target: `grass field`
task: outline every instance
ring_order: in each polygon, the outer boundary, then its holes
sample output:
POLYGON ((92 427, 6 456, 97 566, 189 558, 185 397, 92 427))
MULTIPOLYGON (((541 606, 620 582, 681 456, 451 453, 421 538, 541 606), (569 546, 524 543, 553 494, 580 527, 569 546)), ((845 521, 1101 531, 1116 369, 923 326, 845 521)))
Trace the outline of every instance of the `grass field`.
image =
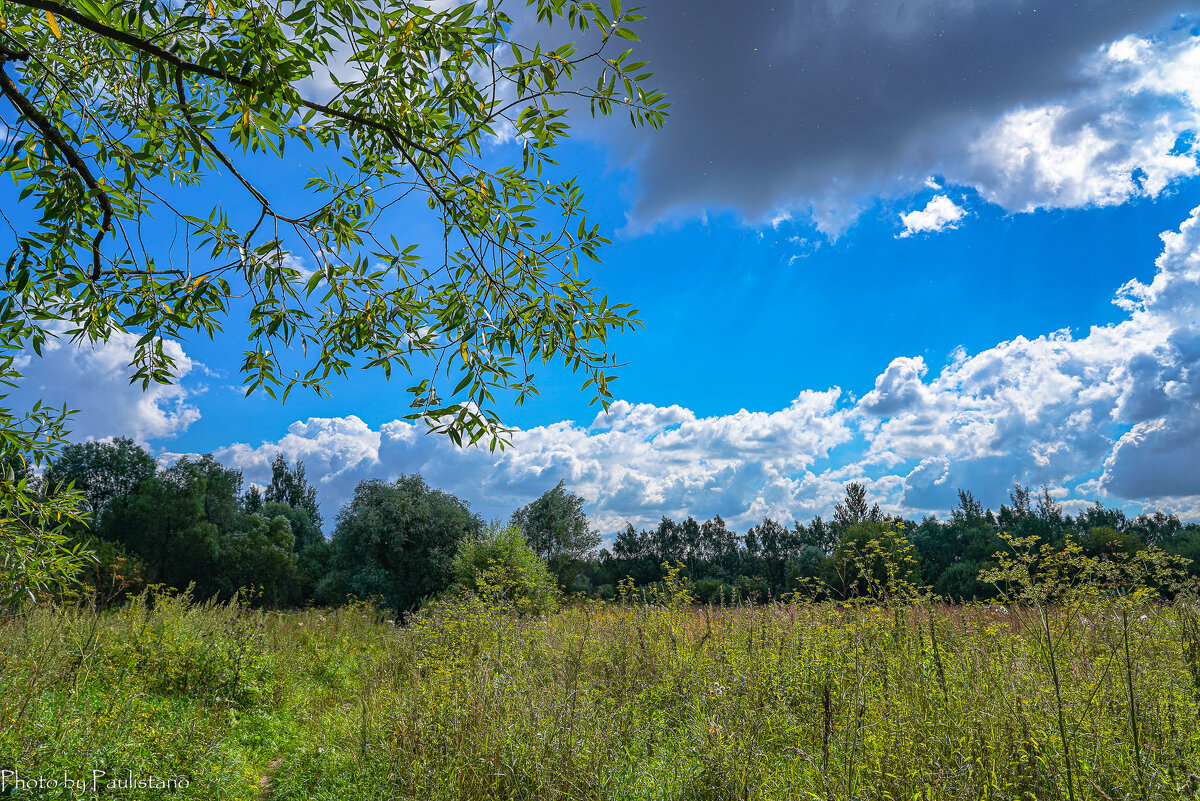
POLYGON ((801 604, 737 607, 579 605, 547 617, 516 617, 469 600, 443 605, 398 628, 369 607, 279 614, 163 597, 97 615, 87 610, 43 609, 0 625, 0 761, 7 798, 91 797, 123 798, 282 799, 1157 799, 1194 797, 1200 789, 1200 614, 1192 604, 1052 610, 913 604, 893 608, 801 604))

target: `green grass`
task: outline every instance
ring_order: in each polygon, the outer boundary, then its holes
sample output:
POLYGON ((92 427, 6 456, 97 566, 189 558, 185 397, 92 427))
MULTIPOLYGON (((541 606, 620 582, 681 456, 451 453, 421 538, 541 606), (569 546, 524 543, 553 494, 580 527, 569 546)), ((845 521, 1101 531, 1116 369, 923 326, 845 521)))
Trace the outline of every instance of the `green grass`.
MULTIPOLYGON (((895 609, 803 604, 723 608, 582 605, 545 617, 517 618, 468 600, 443 605, 398 629, 368 607, 280 614, 161 598, 97 615, 85 609, 41 609, 0 625, 0 769, 17 770, 24 779, 88 776, 93 768, 117 776, 187 779, 187 788, 111 790, 102 797, 230 799, 898 799, 1175 799, 1196 796, 1200 759, 1198 610, 1192 605, 1144 606, 1131 617, 1128 661, 1120 615, 1101 603, 1076 613, 1051 613, 1052 645, 1062 690, 1057 701, 1044 628, 1035 610, 915 605, 895 609), (1061 707, 1071 753, 1064 754, 1058 722, 1061 707)), ((10 798, 89 797, 60 788, 12 790, 10 798)))

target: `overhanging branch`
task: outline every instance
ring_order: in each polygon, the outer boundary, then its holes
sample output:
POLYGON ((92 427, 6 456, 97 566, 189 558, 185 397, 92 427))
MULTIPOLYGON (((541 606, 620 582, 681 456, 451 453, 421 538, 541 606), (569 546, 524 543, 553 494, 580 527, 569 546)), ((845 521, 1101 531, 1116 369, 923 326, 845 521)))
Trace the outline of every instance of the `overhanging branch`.
MULTIPOLYGON (((152 56, 188 73, 201 75, 248 89, 257 89, 255 82, 247 78, 191 62, 141 37, 98 21, 69 6, 50 0, 7 0, 13 4, 49 12, 71 21, 83 28, 99 35, 116 41, 152 56)), ((406 147, 424 153, 441 161, 442 154, 411 139, 396 127, 380 121, 311 101, 297 94, 298 105, 334 118, 357 123, 397 138, 406 147)))
POLYGON ((25 54, 16 54, 4 49, 0 54, 0 91, 20 113, 34 124, 52 149, 61 152, 68 164, 79 176, 87 187, 96 197, 102 212, 101 226, 95 235, 92 242, 93 267, 91 276, 92 280, 98 280, 103 273, 100 246, 107 231, 112 230, 113 210, 109 197, 92 174, 86 163, 56 128, 53 123, 40 113, 34 105, 18 88, 2 67, 7 60, 24 60, 17 57, 25 54))

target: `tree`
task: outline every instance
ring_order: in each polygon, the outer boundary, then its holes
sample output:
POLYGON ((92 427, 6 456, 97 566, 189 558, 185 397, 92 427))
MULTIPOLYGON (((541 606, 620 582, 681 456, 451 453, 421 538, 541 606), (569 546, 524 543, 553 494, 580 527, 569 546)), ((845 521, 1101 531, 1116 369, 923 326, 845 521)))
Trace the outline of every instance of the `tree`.
POLYGON ((845 500, 835 505, 833 520, 834 527, 841 530, 867 522, 875 523, 882 522, 883 516, 877 503, 868 508, 866 494, 866 486, 855 482, 845 485, 845 500))
POLYGON ((875 520, 867 520, 852 525, 843 532, 842 539, 833 557, 833 564, 838 576, 841 594, 845 598, 872 597, 889 602, 901 597, 909 597, 915 591, 918 565, 913 546, 898 527, 875 520))
POLYGON ((332 539, 332 570, 322 583, 318 596, 327 602, 337 603, 351 594, 361 598, 376 597, 398 611, 412 611, 422 599, 444 591, 453 582, 453 560, 460 541, 478 533, 482 527, 481 520, 470 511, 467 503, 448 493, 430 488, 420 475, 404 475, 392 483, 375 480, 360 482, 353 497, 339 513, 332 539))
POLYGON ((199 498, 201 519, 222 531, 232 531, 240 525, 242 514, 240 499, 243 480, 242 474, 237 469, 225 467, 209 453, 198 458, 182 457, 164 473, 169 481, 185 491, 196 493, 199 498))
POLYGON ((710 560, 718 563, 728 572, 732 572, 735 568, 739 539, 735 532, 727 528, 726 523, 720 515, 716 515, 713 519, 705 521, 701 528, 701 539, 704 544, 704 548, 710 560))
POLYGON ((660 125, 667 105, 662 94, 641 88, 645 65, 608 52, 642 16, 613 4, 611 14, 590 1, 529 0, 538 23, 564 22, 577 35, 595 28, 594 50, 510 40, 515 24, 497 0, 438 10, 424 3, 377 0, 82 0, 3 0, 4 35, 0 45, 0 90, 10 107, 0 165, 40 217, 17 236, 8 262, 10 302, 0 312, 0 341, 11 347, 43 341, 65 322, 76 340, 107 338, 117 331, 137 332, 136 379, 170 381, 173 364, 161 341, 193 330, 212 335, 242 292, 248 299, 249 347, 242 371, 247 387, 286 393, 295 387, 321 388, 355 362, 409 372, 418 356, 429 355, 430 377, 411 388, 414 415, 450 435, 475 440, 496 431, 493 390, 512 389, 522 398, 536 391, 528 362, 555 359, 586 372, 597 397, 607 398, 607 334, 634 322, 628 306, 611 304, 578 274, 578 256, 592 257, 606 241, 584 215, 581 192, 572 176, 552 176, 554 148, 568 135, 567 99, 583 99, 600 115, 627 110, 634 125, 660 125), (269 195, 259 182, 263 161, 243 158, 249 152, 279 158, 288 146, 314 151, 315 168, 302 193, 269 195), (424 266, 415 244, 401 242, 388 228, 410 221, 389 213, 398 201, 406 212, 426 204, 446 238, 435 247, 440 264, 424 266), (189 213, 214 197, 187 192, 218 176, 243 194, 249 210, 225 203, 189 213), (177 248, 154 252, 138 238, 144 226, 162 226, 167 214, 180 226, 177 248), (515 160, 502 166, 488 148, 502 128, 515 160), (323 81, 337 88, 327 100, 312 90, 323 81), (314 358, 290 362, 286 354, 304 351, 314 358), (311 262, 298 270, 296 254, 311 262))
POLYGON ((286 518, 282 516, 272 518, 258 514, 248 514, 238 528, 221 539, 221 589, 227 596, 246 588, 254 588, 259 594, 256 599, 269 606, 279 606, 289 602, 296 576, 297 564, 292 531, 286 518))
MULTIPOLYGON (((196 596, 204 599, 222 590, 220 557, 222 530, 205 516, 206 497, 219 492, 220 484, 209 486, 201 471, 177 464, 139 485, 133 493, 114 499, 101 519, 98 533, 101 539, 120 543, 145 563, 147 580, 151 583, 161 583, 183 589, 194 582, 196 596)), ((212 507, 221 511, 225 506, 217 497, 207 497, 212 507)), ((219 514, 218 519, 228 520, 219 514)))
POLYGON ((549 564, 551 569, 565 585, 574 577, 570 567, 574 561, 586 558, 600 542, 599 534, 592 530, 583 508, 584 498, 565 489, 565 482, 560 480, 557 485, 512 514, 510 523, 521 531, 534 552, 549 564))
POLYGON ((263 492, 256 486, 252 484, 245 491, 241 499, 241 503, 244 513, 251 514, 261 511, 264 504, 263 492))
POLYGON ((1116 554, 1134 554, 1143 547, 1142 543, 1134 534, 1118 531, 1108 526, 1096 526, 1084 531, 1078 541, 1083 553, 1090 557, 1102 556, 1116 554))
POLYGON ((836 549, 838 542, 838 537, 832 526, 825 523, 819 514, 810 523, 806 530, 805 539, 806 544, 816 548, 825 554, 830 554, 836 549))
POLYGON ((50 487, 70 483, 82 494, 85 501, 84 511, 90 515, 95 526, 112 499, 131 494, 141 483, 155 476, 157 466, 153 458, 140 446, 130 438, 122 437, 109 442, 90 442, 66 446, 47 472, 44 483, 50 487))
MULTIPOLYGON (((240 371, 246 388, 286 397, 295 387, 320 391, 355 365, 415 375, 408 416, 459 442, 503 443, 505 430, 496 410, 498 393, 521 401, 538 394, 533 372, 538 363, 560 362, 585 375, 583 387, 605 406, 611 397, 609 335, 638 325, 635 309, 611 301, 578 271, 580 257, 596 259, 607 239, 587 219, 576 179, 555 172, 555 148, 569 134, 568 105, 586 102, 594 115, 628 111, 632 124, 659 127, 668 107, 663 94, 643 88, 644 63, 611 52, 616 40, 635 39, 636 10, 573 0, 528 0, 527 14, 546 26, 556 21, 595 46, 584 53, 568 42, 551 48, 509 38, 518 26, 496 0, 447 8, 400 0, 0 0, 0 119, 7 133, 0 147, 0 172, 15 183, 14 196, 2 203, 13 233, 0 306, 0 381, 19 378, 18 356, 59 335, 80 342, 105 340, 122 331, 134 335, 133 375, 143 383, 173 381, 176 366, 164 342, 197 333, 214 337, 232 313, 244 314, 248 345, 240 371), (267 190, 263 179, 286 148, 311 150, 313 171, 304 186, 267 190), (426 208, 440 236, 426 262, 417 244, 403 240, 415 214, 426 208), (174 227, 171 240, 153 234, 174 227)), ((67 414, 38 406, 26 412, 0 407, 0 428, 11 451, 41 464, 63 438, 67 414)))
POLYGON ((283 504, 305 512, 310 523, 319 530, 322 522, 322 518, 316 498, 316 487, 308 482, 303 463, 298 459, 294 468, 290 467, 281 452, 272 462, 272 478, 264 493, 264 502, 283 504))
POLYGON ((983 506, 970 491, 959 489, 957 493, 958 497, 958 504, 952 512, 953 519, 957 522, 967 526, 977 526, 983 524, 985 518, 983 506))
POLYGON ((307 510, 275 501, 271 501, 264 504, 257 512, 268 519, 283 518, 288 522, 295 541, 294 548, 298 553, 315 544, 324 541, 324 537, 321 531, 313 523, 307 510))
POLYGON ((293 539, 292 544, 296 560, 294 591, 287 600, 298 605, 313 599, 318 585, 328 571, 330 547, 321 531, 312 523, 307 510, 276 502, 270 502, 263 505, 259 511, 266 519, 284 519, 288 522, 293 539))
POLYGON ((156 462, 142 447, 129 438, 122 437, 109 442, 86 442, 67 445, 44 474, 42 484, 52 493, 60 487, 70 485, 82 496, 81 510, 88 516, 69 529, 73 540, 80 546, 91 552, 94 560, 82 578, 100 604, 106 604, 141 586, 144 572, 142 562, 119 542, 102 540, 96 537, 102 518, 114 501, 133 494, 145 483, 153 479, 157 472, 156 462))

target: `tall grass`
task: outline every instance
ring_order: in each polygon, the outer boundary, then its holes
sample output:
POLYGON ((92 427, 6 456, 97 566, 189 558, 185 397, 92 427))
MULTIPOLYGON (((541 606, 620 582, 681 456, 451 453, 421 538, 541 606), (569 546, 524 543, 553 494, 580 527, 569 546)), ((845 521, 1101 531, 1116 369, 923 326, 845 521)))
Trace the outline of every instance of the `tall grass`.
MULTIPOLYGON (((1179 799, 1200 786, 1200 614, 1191 600, 1164 607, 1146 600, 1083 607, 785 604, 756 607, 694 607, 666 594, 655 604, 576 605, 545 617, 517 617, 468 598, 442 604, 397 627, 368 607, 283 614, 258 613, 236 605, 192 605, 184 598, 141 598, 112 614, 64 608, 39 610, 0 625, 0 767, 48 777, 100 769, 113 775, 187 776, 189 783, 170 797, 249 799, 1003 799, 1179 799)), ((125 798, 166 798, 166 791, 134 789, 108 795, 125 798)), ((60 789, 21 791, 13 797, 69 797, 60 789)))

